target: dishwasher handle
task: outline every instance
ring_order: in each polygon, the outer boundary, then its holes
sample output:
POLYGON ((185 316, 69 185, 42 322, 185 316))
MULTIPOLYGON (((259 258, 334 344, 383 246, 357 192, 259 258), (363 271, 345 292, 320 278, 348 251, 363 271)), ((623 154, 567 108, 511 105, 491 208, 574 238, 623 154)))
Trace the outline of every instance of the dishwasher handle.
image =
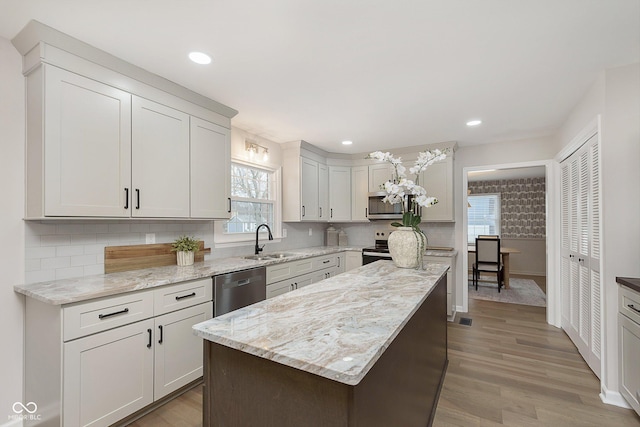
POLYGON ((247 279, 243 279, 226 283, 223 284, 223 289, 229 289, 247 285, 251 283, 251 278, 245 278, 247 279))

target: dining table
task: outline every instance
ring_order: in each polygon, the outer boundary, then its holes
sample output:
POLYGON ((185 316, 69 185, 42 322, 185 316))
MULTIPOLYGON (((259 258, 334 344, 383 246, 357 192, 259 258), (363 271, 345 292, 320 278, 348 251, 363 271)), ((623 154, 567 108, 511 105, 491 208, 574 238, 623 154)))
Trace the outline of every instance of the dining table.
MULTIPOLYGON (((520 249, 508 247, 500 247, 500 254, 502 255, 503 271, 503 276, 505 289, 509 289, 509 284, 510 254, 514 254, 521 253, 520 249)), ((468 245, 468 253, 476 253, 476 249, 475 245, 468 245)))

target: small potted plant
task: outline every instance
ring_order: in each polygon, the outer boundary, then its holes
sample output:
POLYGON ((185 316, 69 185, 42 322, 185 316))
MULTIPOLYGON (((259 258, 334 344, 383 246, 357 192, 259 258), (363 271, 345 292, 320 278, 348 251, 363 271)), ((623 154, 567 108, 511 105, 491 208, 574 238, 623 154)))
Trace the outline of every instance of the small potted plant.
POLYGON ((199 241, 194 238, 185 235, 178 238, 172 243, 172 249, 170 250, 177 252, 177 265, 182 266, 186 266, 194 264, 194 253, 199 250, 199 241))

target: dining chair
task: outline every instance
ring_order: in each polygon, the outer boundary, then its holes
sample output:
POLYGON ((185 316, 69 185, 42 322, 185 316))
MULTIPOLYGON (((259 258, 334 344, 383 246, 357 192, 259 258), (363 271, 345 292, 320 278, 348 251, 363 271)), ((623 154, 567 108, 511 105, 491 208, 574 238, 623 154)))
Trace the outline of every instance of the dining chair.
POLYGON ((478 289, 478 283, 481 272, 493 273, 497 274, 498 292, 500 292, 504 276, 503 266, 500 255, 500 238, 496 236, 478 236, 476 239, 476 260, 473 266, 473 282, 477 291, 478 289))

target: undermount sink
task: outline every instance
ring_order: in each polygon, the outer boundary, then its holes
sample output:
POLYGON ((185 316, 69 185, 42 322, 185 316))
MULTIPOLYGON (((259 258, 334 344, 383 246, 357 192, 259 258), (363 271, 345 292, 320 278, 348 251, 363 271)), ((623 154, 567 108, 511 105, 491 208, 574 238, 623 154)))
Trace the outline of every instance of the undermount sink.
POLYGON ((284 258, 289 257, 294 255, 295 254, 287 253, 275 253, 271 254, 267 254, 264 256, 268 256, 275 259, 284 258))
POLYGON ((253 255, 249 256, 245 256, 243 257, 244 259, 260 261, 263 260, 275 259, 273 257, 266 255, 253 255))
POLYGON ((293 256, 293 254, 287 253, 272 253, 274 254, 269 254, 253 255, 242 257, 245 259, 254 260, 258 261, 267 260, 280 259, 288 257, 293 256))

